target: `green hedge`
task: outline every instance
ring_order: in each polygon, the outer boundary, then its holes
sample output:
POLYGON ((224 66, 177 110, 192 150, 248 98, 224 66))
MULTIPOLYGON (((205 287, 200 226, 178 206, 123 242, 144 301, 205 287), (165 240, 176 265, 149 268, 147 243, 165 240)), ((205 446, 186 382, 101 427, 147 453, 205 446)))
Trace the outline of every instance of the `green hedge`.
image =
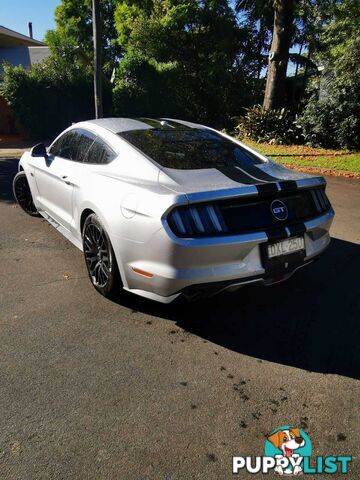
MULTIPOLYGON (((33 67, 30 71, 20 67, 4 66, 4 79, 1 89, 1 93, 12 109, 17 122, 29 137, 39 139, 51 138, 73 123, 94 117, 93 85, 90 77, 84 75, 70 76, 61 76, 61 71, 54 79, 54 71, 49 63, 45 63, 40 66, 33 67)), ((111 104, 111 92, 109 88, 105 88, 105 97, 108 112, 111 104)))

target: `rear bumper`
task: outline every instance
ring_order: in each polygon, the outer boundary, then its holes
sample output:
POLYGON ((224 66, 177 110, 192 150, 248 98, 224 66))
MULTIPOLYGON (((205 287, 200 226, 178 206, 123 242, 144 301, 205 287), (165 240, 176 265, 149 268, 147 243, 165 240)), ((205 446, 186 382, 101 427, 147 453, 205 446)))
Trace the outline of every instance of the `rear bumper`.
MULTIPOLYGON (((269 238, 265 232, 259 232, 243 235, 212 238, 184 239, 176 237, 165 227, 158 230, 145 245, 133 242, 127 245, 126 251, 131 253, 123 264, 124 284, 126 290, 165 303, 169 303, 182 293, 189 296, 194 296, 194 292, 207 290, 214 293, 218 291, 250 283, 270 284, 287 279, 298 269, 308 264, 324 252, 330 241, 329 231, 335 212, 331 209, 324 214, 304 223, 306 232, 304 233, 306 252, 298 262, 287 265, 279 265, 273 272, 264 267, 264 262, 262 256, 263 245, 269 242, 269 238), (135 272, 134 269, 151 273, 152 277, 147 277, 135 272)), ((288 236, 293 236, 290 231, 288 236)))
POLYGON ((292 270, 281 273, 278 273, 274 276, 270 273, 249 278, 231 280, 220 282, 213 282, 204 284, 194 285, 185 288, 181 293, 189 300, 210 297, 223 291, 235 291, 246 285, 253 284, 267 286, 282 282, 288 279, 298 270, 318 260, 321 254, 320 254, 314 258, 294 267, 292 270))

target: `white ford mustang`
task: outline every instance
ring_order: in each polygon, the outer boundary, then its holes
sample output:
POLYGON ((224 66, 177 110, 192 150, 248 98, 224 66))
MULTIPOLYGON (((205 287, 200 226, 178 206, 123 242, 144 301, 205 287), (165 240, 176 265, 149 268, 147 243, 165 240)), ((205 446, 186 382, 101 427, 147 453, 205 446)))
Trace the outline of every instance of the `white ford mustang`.
POLYGON ((325 180, 286 169, 225 134, 204 126, 179 120, 109 118, 78 123, 67 129, 46 149, 44 144, 39 144, 22 156, 14 183, 14 194, 21 207, 31 215, 41 215, 84 253, 90 279, 97 290, 107 297, 113 297, 122 289, 168 304, 182 293, 189 298, 211 294, 227 289, 235 289, 246 283, 271 284, 288 278, 296 270, 310 263, 326 249, 330 241, 329 230, 334 214, 325 192, 325 180))

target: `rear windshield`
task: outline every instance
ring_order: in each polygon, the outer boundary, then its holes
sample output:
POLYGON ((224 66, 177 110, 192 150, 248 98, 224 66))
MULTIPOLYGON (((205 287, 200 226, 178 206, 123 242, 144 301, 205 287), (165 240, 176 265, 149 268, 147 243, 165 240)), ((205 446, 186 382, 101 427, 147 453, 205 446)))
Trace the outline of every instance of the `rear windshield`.
POLYGON ((217 168, 229 166, 238 166, 242 168, 252 165, 264 163, 262 161, 235 143, 210 130, 186 128, 162 129, 153 128, 151 129, 126 131, 118 133, 119 136, 127 141, 163 167, 178 169, 200 169, 217 168))

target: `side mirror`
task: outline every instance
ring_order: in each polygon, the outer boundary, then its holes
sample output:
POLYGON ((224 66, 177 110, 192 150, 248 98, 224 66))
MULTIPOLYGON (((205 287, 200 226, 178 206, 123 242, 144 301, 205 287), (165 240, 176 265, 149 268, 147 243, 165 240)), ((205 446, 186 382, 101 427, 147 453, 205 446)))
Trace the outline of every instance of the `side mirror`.
POLYGON ((30 151, 32 157, 42 157, 46 159, 48 158, 48 156, 45 144, 41 143, 40 143, 36 145, 31 149, 31 153, 30 151))

